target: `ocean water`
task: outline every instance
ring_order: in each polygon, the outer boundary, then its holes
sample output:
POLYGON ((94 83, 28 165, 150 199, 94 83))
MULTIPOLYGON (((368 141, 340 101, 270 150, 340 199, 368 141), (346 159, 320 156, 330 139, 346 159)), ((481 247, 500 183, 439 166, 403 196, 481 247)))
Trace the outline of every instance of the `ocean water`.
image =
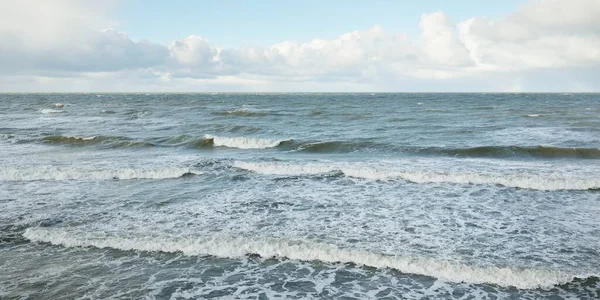
POLYGON ((600 94, 0 94, 0 299, 553 299, 598 299, 600 295, 600 94))

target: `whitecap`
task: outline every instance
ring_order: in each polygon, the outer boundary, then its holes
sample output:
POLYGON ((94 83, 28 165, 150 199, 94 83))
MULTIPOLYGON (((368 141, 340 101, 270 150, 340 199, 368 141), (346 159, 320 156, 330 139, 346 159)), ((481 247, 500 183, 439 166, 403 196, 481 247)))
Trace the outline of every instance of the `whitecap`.
POLYGON ((289 141, 291 139, 268 139, 249 137, 222 137, 207 135, 206 138, 212 139, 214 146, 219 147, 226 147, 244 149, 263 149, 276 147, 285 141, 289 141))
POLYGON ((220 234, 206 237, 146 236, 129 236, 125 237, 113 236, 105 232, 91 232, 67 230, 60 228, 31 227, 24 232, 23 236, 33 242, 42 242, 65 247, 88 247, 116 249, 126 251, 133 251, 179 253, 190 256, 200 256, 207 255, 231 258, 241 258, 253 253, 267 259, 272 257, 302 261, 320 261, 330 263, 343 262, 379 268, 388 268, 397 270, 403 273, 415 274, 433 277, 452 282, 465 282, 475 284, 485 283, 522 289, 547 288, 566 283, 574 279, 577 275, 555 270, 503 267, 487 267, 471 266, 459 263, 422 257, 406 257, 398 255, 387 255, 359 249, 345 249, 331 244, 319 243, 303 240, 289 240, 255 237, 233 237, 220 234))
POLYGON ((439 172, 428 170, 400 170, 389 168, 381 168, 369 166, 335 165, 318 163, 312 164, 293 164, 281 162, 251 162, 235 161, 234 167, 266 175, 285 175, 294 176, 299 175, 322 174, 338 170, 348 177, 369 180, 403 180, 414 183, 420 184, 443 183, 457 184, 498 185, 509 187, 547 191, 556 190, 587 190, 600 188, 600 179, 557 176, 549 176, 541 177, 535 174, 505 174, 462 172, 439 172))
POLYGON ((61 168, 45 166, 37 167, 6 167, 0 167, 0 181, 36 181, 40 180, 49 181, 76 180, 90 180, 94 181, 101 180, 117 180, 140 179, 161 179, 178 178, 189 174, 198 175, 203 173, 185 168, 156 168, 136 169, 132 168, 116 169, 106 169, 102 170, 96 169, 70 168, 61 168))
POLYGON ((57 113, 61 113, 65 112, 63 110, 47 109, 41 109, 41 111, 40 112, 44 114, 57 113))

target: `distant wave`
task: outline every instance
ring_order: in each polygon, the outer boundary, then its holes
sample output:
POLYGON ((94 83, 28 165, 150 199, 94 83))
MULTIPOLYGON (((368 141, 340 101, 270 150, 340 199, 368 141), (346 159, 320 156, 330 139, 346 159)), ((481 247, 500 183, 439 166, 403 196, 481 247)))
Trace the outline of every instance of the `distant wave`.
POLYGON ((340 172, 347 177, 371 180, 403 180, 419 184, 436 183, 467 184, 492 185, 500 185, 508 187, 548 191, 555 190, 591 190, 600 189, 600 178, 589 178, 545 177, 530 175, 506 175, 480 174, 467 172, 461 173, 457 172, 409 171, 382 169, 371 167, 350 166, 338 167, 325 164, 309 164, 305 165, 280 162, 249 162, 235 161, 234 167, 261 174, 274 175, 286 175, 290 176, 324 174, 334 172, 340 172))
POLYGON ((261 110, 249 108, 242 108, 238 109, 225 111, 218 111, 213 113, 217 115, 230 116, 242 116, 246 117, 255 116, 266 116, 270 114, 268 113, 270 112, 261 110))
POLYGON ((113 148, 130 147, 144 147, 155 146, 149 142, 139 141, 133 140, 125 137, 105 136, 78 137, 76 136, 49 136, 41 138, 41 142, 52 144, 57 144, 75 146, 80 146, 102 144, 113 148))
POLYGON ((194 175, 199 175, 203 173, 185 168, 172 168, 124 169, 89 170, 90 169, 74 168, 36 167, 35 168, 2 166, 0 169, 0 181, 36 181, 40 180, 49 181, 76 180, 118 180, 141 179, 163 179, 176 178, 194 175))
POLYGON ((63 113, 64 112, 63 110, 49 109, 45 108, 47 109, 42 109, 39 111, 43 114, 59 113, 63 113))
POLYGON ((567 148, 543 146, 528 147, 516 146, 480 146, 482 147, 462 148, 451 149, 445 148, 437 148, 433 147, 420 150, 417 152, 435 154, 442 154, 452 156, 477 157, 496 157, 500 158, 520 156, 528 156, 542 158, 575 158, 598 159, 600 158, 600 148, 567 148))
POLYGON ((549 288, 576 280, 577 277, 586 277, 555 270, 531 269, 504 267, 479 267, 421 257, 407 257, 386 255, 357 249, 343 249, 331 244, 316 243, 308 241, 291 241, 269 238, 248 238, 217 235, 205 238, 165 236, 122 237, 110 236, 104 233, 80 233, 58 228, 33 227, 25 230, 22 236, 33 242, 40 242, 67 247, 85 247, 108 248, 126 251, 134 251, 180 253, 191 256, 199 256, 208 255, 220 257, 239 258, 248 255, 258 255, 264 258, 293 259, 291 260, 353 263, 370 267, 394 269, 404 273, 424 275, 452 282, 464 282, 476 284, 488 283, 508 287, 515 287, 520 289, 549 288))

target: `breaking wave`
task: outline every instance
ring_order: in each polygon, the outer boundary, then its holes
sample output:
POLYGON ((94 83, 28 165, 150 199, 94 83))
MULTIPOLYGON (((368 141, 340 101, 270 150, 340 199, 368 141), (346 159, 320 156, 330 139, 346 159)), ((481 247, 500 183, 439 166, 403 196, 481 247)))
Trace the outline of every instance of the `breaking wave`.
POLYGON ((260 149, 273 148, 278 146, 285 142, 291 141, 291 139, 268 139, 242 136, 238 137, 223 137, 207 135, 203 137, 198 137, 182 135, 183 136, 177 136, 157 138, 152 138, 144 140, 135 140, 127 137, 109 136, 94 136, 88 137, 66 136, 50 136, 39 139, 43 143, 75 146, 100 145, 111 148, 138 147, 177 147, 181 146, 193 148, 201 148, 224 147, 244 149, 260 149))
POLYGON ((41 180, 48 181, 77 180, 117 180, 140 179, 161 179, 178 178, 193 175, 200 175, 200 172, 185 168, 123 169, 91 170, 72 168, 39 167, 30 168, 0 167, 0 181, 37 181, 41 180))
POLYGON ((333 166, 322 164, 293 164, 277 162, 251 162, 235 161, 233 167, 261 174, 272 175, 286 175, 291 176, 324 174, 337 171, 348 177, 370 180, 404 180, 409 182, 421 184, 434 183, 468 184, 489 185, 498 185, 517 188, 547 191, 556 190, 593 190, 600 189, 600 179, 596 178, 541 177, 533 174, 527 175, 480 174, 469 172, 462 173, 458 172, 410 171, 403 170, 383 169, 372 167, 348 166, 333 166))
POLYGON ((290 141, 292 139, 283 139, 279 140, 275 139, 268 139, 248 137, 220 137, 208 135, 204 138, 212 140, 213 145, 217 147, 224 147, 244 149, 260 149, 273 148, 278 146, 282 143, 286 141, 290 141))
POLYGON ((53 109, 49 109, 45 108, 47 109, 42 109, 39 111, 43 114, 59 113, 63 113, 65 111, 61 110, 53 109))
POLYGON ((484 283, 523 289, 548 288, 570 282, 579 277, 586 277, 555 270, 550 270, 504 267, 479 267, 421 257, 405 257, 375 253, 364 250, 340 248, 334 245, 304 241, 291 241, 269 238, 248 238, 217 235, 205 238, 165 236, 122 237, 110 236, 103 232, 94 233, 88 232, 72 232, 59 228, 32 227, 25 230, 22 236, 33 242, 40 242, 67 247, 85 247, 106 248, 129 251, 180 253, 191 256, 200 256, 207 255, 219 257, 238 258, 248 255, 258 255, 264 258, 272 258, 311 261, 352 263, 371 267, 395 269, 403 273, 415 274, 438 278, 452 282, 464 282, 476 284, 484 283))

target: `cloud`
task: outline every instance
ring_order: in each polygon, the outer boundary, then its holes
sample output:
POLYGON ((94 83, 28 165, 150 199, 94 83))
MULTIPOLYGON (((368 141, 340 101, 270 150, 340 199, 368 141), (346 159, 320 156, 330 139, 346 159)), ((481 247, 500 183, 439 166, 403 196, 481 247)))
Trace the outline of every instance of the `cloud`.
POLYGON ((575 0, 567 1, 551 0, 541 1, 529 1, 523 5, 514 13, 500 20, 492 20, 485 18, 472 18, 459 24, 460 36, 468 50, 471 57, 481 71, 514 71, 532 69, 566 67, 598 67, 600 63, 600 11, 600 2, 596 0, 575 0))
POLYGON ((114 8, 112 2, 98 1, 57 0, 53 1, 10 0, 0 2, 0 91, 11 87, 32 85, 47 86, 51 83, 57 86, 76 81, 86 88, 168 90, 240 89, 289 90, 386 90, 466 90, 473 91, 483 88, 499 91, 519 89, 525 91, 540 87, 538 79, 532 80, 527 76, 541 76, 555 82, 568 82, 570 87, 589 90, 591 78, 600 75, 600 0, 532 0, 518 7, 513 13, 498 19, 474 17, 455 24, 443 11, 424 13, 418 25, 422 35, 413 41, 403 33, 391 33, 376 25, 368 29, 349 32, 332 39, 316 39, 307 42, 285 41, 266 47, 223 48, 196 34, 174 41, 168 46, 145 41, 134 41, 125 33, 110 29, 119 25, 105 18, 106 12, 114 8), (110 80, 119 81, 119 85, 109 84, 110 80))
POLYGON ((98 29, 112 24, 102 16, 109 8, 110 1, 82 1, 70 0, 42 1, 22 0, 18 1, 9 0, 0 2, 0 73, 9 74, 37 74, 43 72, 95 72, 114 71, 133 68, 148 68, 163 64, 169 53, 166 47, 146 41, 133 42, 126 34, 110 29, 98 29))

